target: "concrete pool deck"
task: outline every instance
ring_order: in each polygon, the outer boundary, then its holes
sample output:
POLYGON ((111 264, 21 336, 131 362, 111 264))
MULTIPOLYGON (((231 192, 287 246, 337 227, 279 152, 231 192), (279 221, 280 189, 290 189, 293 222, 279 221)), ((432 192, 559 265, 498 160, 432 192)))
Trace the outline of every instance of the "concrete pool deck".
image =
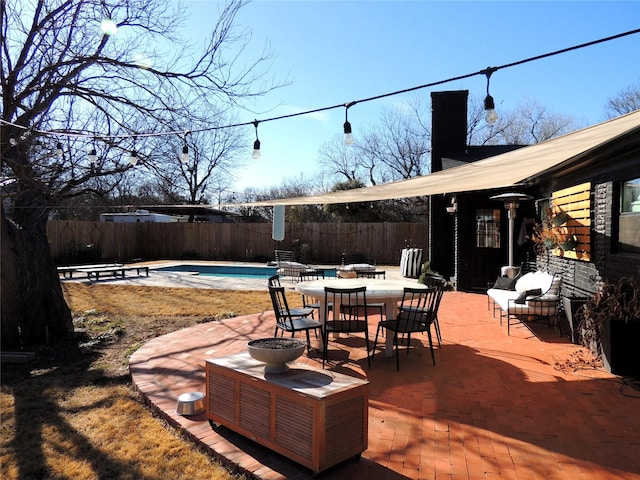
MULTIPOLYGON (((156 262, 143 262, 131 265, 140 265, 149 266, 149 277, 129 273, 125 278, 101 277, 99 281, 89 282, 86 277, 78 276, 72 279, 61 278, 62 281, 77 282, 95 284, 116 284, 142 286, 197 288, 238 290, 267 290, 266 278, 247 278, 198 275, 193 272, 159 271, 160 268, 182 265, 193 265, 208 266, 215 265, 258 267, 267 265, 247 262, 184 261, 158 261, 156 262)), ((387 266, 381 265, 376 269, 386 271, 386 279, 403 279, 399 266, 387 266)), ((292 278, 283 277, 282 283, 286 287, 294 288, 295 284, 292 278)), ((337 265, 312 265, 321 269, 335 269, 337 265)))

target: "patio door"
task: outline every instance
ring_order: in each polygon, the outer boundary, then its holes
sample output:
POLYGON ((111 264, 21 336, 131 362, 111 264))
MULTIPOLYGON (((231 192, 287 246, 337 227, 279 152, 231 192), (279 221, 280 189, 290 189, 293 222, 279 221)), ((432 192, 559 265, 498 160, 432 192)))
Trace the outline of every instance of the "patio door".
POLYGON ((500 267, 507 264, 505 239, 502 234, 502 227, 504 211, 500 208, 475 208, 475 236, 471 250, 469 269, 469 282, 471 290, 486 290, 488 282, 493 282, 500 273, 500 267))

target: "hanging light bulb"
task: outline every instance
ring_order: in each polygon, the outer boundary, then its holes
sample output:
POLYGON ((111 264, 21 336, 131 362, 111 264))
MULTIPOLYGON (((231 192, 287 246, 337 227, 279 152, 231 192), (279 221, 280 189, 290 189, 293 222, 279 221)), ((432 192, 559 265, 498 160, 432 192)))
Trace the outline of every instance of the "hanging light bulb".
POLYGON ((189 160, 189 151, 187 141, 187 135, 191 132, 187 129, 184 134, 184 141, 182 150, 181 161, 186 164, 189 160))
POLYGON ((493 97, 489 93, 489 88, 490 78, 493 72, 497 70, 495 67, 488 67, 484 72, 487 78, 487 93, 486 97, 484 101, 485 115, 485 120, 489 125, 493 125, 497 121, 498 117, 495 109, 495 105, 493 97))
POLYGON ((12 146, 16 146, 17 144, 17 142, 15 138, 14 137, 10 137, 9 140, 9 144, 12 146))
POLYGON ((109 35, 114 35, 117 31, 118 28, 116 23, 111 19, 110 18, 106 18, 102 20, 101 21, 100 28, 104 35, 111 36, 109 35))
POLYGON ((485 111, 485 119, 488 124, 492 125, 496 122, 498 118, 497 114, 495 110, 495 106, 493 97, 488 94, 484 101, 485 111))
POLYGON ((252 157, 254 159, 259 159, 261 155, 260 148, 260 141, 258 137, 258 130, 257 132, 259 122, 256 120, 254 120, 253 124, 255 128, 256 135, 256 139, 254 142, 253 152, 252 157))
POLYGON ((89 154, 89 160, 92 164, 96 163, 97 159, 97 154, 95 146, 93 146, 89 154))
POLYGON ((62 157, 63 153, 63 150, 61 142, 58 142, 56 146, 57 155, 61 157, 62 157))
POLYGON ((138 155, 135 149, 131 151, 131 152, 129 161, 130 165, 135 166, 138 162, 138 155))
POLYGON ((353 139, 351 126, 350 122, 346 121, 345 120, 344 127, 344 144, 349 145, 353 144, 353 139))
POLYGON ((344 136, 344 142, 346 145, 350 145, 354 143, 353 140, 351 124, 348 120, 348 110, 351 106, 355 104, 355 102, 351 102, 345 105, 346 109, 345 110, 345 121, 343 126, 344 136))

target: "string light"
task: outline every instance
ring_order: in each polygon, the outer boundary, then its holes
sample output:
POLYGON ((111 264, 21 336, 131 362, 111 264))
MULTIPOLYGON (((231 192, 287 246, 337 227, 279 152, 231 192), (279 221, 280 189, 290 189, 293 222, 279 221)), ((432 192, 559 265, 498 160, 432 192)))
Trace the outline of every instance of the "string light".
POLYGON ((253 124, 255 128, 256 138, 254 142, 253 153, 252 155, 253 159, 259 159, 261 155, 260 148, 261 146, 260 141, 258 137, 258 124, 259 124, 258 120, 254 120, 253 124))
POLYGON ((191 131, 187 130, 184 135, 184 141, 182 150, 181 161, 185 164, 189 162, 189 151, 187 141, 187 136, 190 132, 191 131))
POLYGON ((101 22, 100 28, 104 35, 110 36, 116 34, 118 28, 116 23, 112 20, 108 18, 104 18, 101 22))
POLYGON ((95 146, 93 146, 89 154, 89 160, 92 164, 96 163, 97 159, 97 154, 95 146))
POLYGON ((489 90, 490 78, 493 72, 494 72, 498 69, 494 67, 488 67, 484 72, 486 76, 487 82, 487 94, 484 101, 485 119, 488 124, 493 125, 497 121, 498 117, 495 110, 495 106, 493 97, 489 94, 489 90))
POLYGON ((189 159, 189 151, 188 146, 185 141, 183 146, 182 151, 181 159, 184 164, 188 163, 189 159))
POLYGON ((61 142, 58 142, 56 146, 57 155, 61 157, 63 156, 63 150, 61 142))
POLYGON ((356 101, 345 104, 345 121, 343 126, 344 132, 344 142, 347 146, 353 144, 352 128, 350 123, 348 120, 348 109, 356 103, 356 101))
MULTIPOLYGON (((343 107, 349 107, 356 103, 362 103, 444 84, 469 78, 478 75, 485 75, 487 79, 487 95, 485 99, 486 120, 495 122, 498 118, 495 114, 495 104, 493 98, 489 93, 489 78, 492 73, 500 69, 508 68, 594 45, 618 39, 627 36, 640 33, 640 28, 555 51, 543 54, 495 67, 434 82, 362 99, 346 104, 339 104, 296 113, 263 119, 261 122, 273 121, 321 112, 343 107)), ((255 159, 260 157, 260 142, 257 136, 257 128, 258 120, 253 121, 214 127, 204 127, 193 131, 201 132, 219 130, 226 128, 234 128, 253 124, 256 128, 256 138, 253 155, 255 159)), ((179 130, 160 132, 113 135, 100 135, 114 139, 118 139, 142 137, 155 137, 179 134, 179 130)), ((83 138, 95 136, 95 132, 91 134, 67 131, 47 131, 34 129, 33 133, 46 136, 61 136, 83 138)), ((0 123, 28 131, 28 127, 0 119, 0 123)), ((351 126, 347 119, 344 125, 345 137, 351 126)), ((15 146, 15 139, 9 139, 10 145, 15 146)), ((61 143, 57 153, 62 154, 61 143)), ((105 34, 115 33, 111 31, 105 34)))
POLYGON ((131 166, 136 166, 138 162, 138 155, 135 149, 131 151, 130 156, 129 162, 131 166))

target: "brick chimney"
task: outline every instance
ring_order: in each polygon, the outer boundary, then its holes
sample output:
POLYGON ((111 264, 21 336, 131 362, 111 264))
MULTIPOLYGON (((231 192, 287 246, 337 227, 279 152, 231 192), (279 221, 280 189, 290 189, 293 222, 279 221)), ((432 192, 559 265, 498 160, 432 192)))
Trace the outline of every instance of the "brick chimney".
POLYGON ((431 92, 432 112, 431 155, 431 173, 443 170, 442 158, 448 156, 463 156, 467 147, 466 142, 467 138, 467 112, 468 90, 457 91, 431 92))

